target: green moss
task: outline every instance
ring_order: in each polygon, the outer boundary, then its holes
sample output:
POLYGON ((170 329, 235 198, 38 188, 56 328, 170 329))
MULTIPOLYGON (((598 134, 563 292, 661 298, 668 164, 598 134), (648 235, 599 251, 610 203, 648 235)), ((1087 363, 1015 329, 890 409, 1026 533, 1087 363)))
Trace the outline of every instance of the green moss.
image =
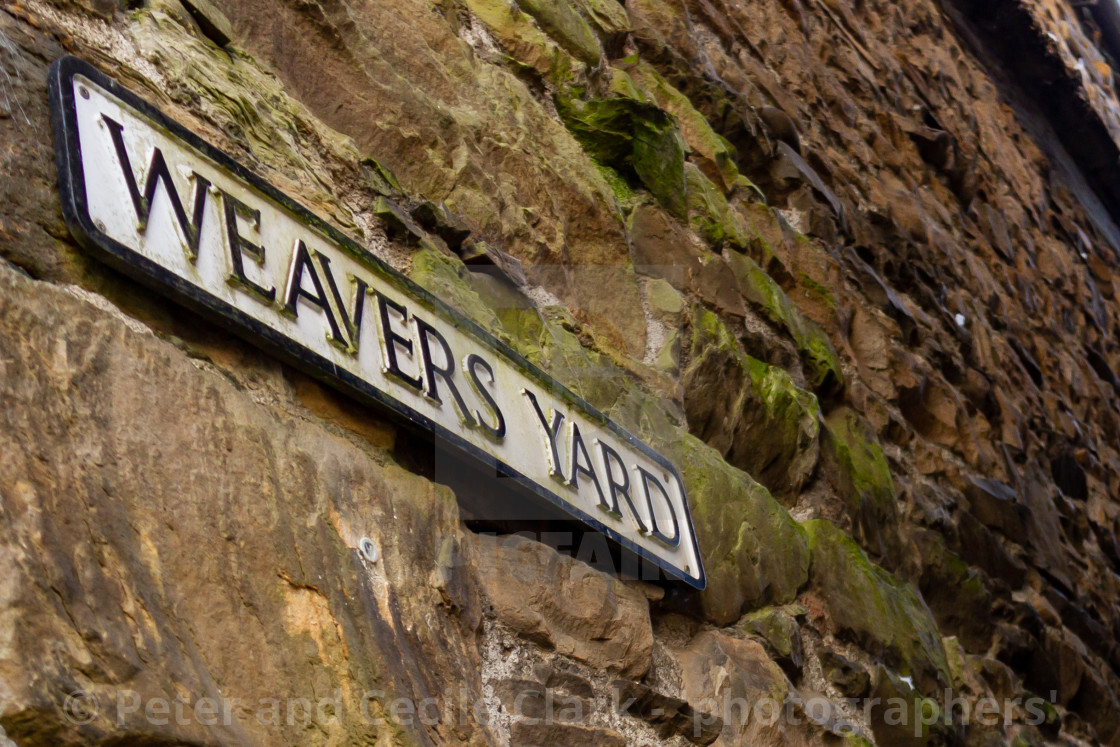
POLYGON ((382 196, 391 197, 401 195, 403 191, 394 173, 388 167, 371 157, 365 157, 361 162, 363 176, 369 186, 382 196))
POLYGON ((805 614, 805 609, 796 604, 785 607, 770 607, 750 613, 741 620, 738 627, 744 632, 763 639, 778 658, 792 660, 800 667, 802 650, 799 627, 795 616, 805 614))
POLYGON ((1063 719, 1054 704, 1044 698, 1039 698, 1039 707, 1045 715, 1041 726, 1048 731, 1052 733, 1057 733, 1061 728, 1063 719))
POLYGON ((610 91, 614 95, 642 102, 650 101, 634 82, 630 75, 623 70, 616 67, 610 69, 611 80, 610 87, 610 91))
POLYGON ((535 18, 540 27, 569 52, 576 57, 591 66, 597 66, 601 60, 601 51, 596 37, 588 24, 567 0, 519 0, 518 4, 535 18))
POLYGON ((715 314, 697 305, 693 312, 690 363, 682 375, 687 415, 695 433, 724 454, 730 463, 744 470, 783 498, 792 497, 813 473, 818 457, 819 405, 815 395, 799 388, 787 372, 745 354, 732 333, 715 314))
POLYGON ((718 350, 732 353, 737 357, 744 359, 748 357, 741 353, 734 336, 715 313, 703 307, 694 308, 692 323, 693 333, 693 346, 692 351, 694 356, 702 354, 705 348, 714 347, 718 350))
POLYGON ((846 487, 855 501, 876 503, 889 502, 893 505, 895 493, 891 472, 881 446, 857 413, 847 408, 838 408, 826 420, 826 430, 831 450, 843 475, 846 487))
POLYGON ((498 334, 519 353, 598 409, 605 411, 613 405, 631 383, 627 372, 601 353, 585 348, 573 330, 575 325, 566 309, 552 306, 539 310, 521 296, 516 296, 499 284, 480 287, 483 303, 494 312, 499 326, 498 334))
POLYGON ((942 639, 945 650, 948 668, 951 678, 952 687, 959 689, 966 685, 970 676, 979 674, 970 663, 967 654, 956 637, 949 636, 942 639))
POLYGON ((808 545, 803 530, 765 488, 747 474, 729 465, 716 451, 674 424, 659 401, 638 389, 628 390, 609 415, 670 459, 679 469, 685 486, 708 579, 707 589, 698 595, 700 614, 718 626, 730 624, 752 609, 792 602, 807 579, 809 558, 808 545))
POLYGON ((893 479, 883 451, 872 430, 855 411, 842 407, 832 412, 826 419, 822 447, 826 469, 831 483, 843 499, 861 544, 879 557, 892 558, 897 556, 900 546, 897 530, 898 517, 893 479))
POLYGON ((737 204, 736 208, 751 231, 752 257, 759 264, 768 270, 772 270, 775 263, 782 265, 783 272, 790 256, 789 243, 794 241, 794 232, 787 226, 774 209, 762 203, 737 204))
POLYGON ((818 282, 803 272, 798 272, 797 279, 798 285, 804 292, 817 299, 822 305, 826 306, 834 313, 838 310, 838 305, 835 299, 829 290, 822 284, 818 282))
POLYGON ((693 510, 693 519, 704 557, 709 584, 700 601, 707 617, 717 624, 727 624, 737 619, 747 610, 764 605, 789 603, 807 578, 808 558, 807 543, 797 524, 767 490, 744 473, 731 467, 713 450, 692 437, 682 434, 677 443, 660 445, 681 469, 693 510))
POLYGON ((432 249, 421 248, 412 255, 411 279, 434 295, 457 309, 483 326, 493 331, 498 329, 499 321, 493 310, 472 287, 468 279, 465 265, 459 260, 432 249))
POLYGON ((824 393, 840 390, 844 384, 844 377, 837 352, 822 328, 805 318, 800 334, 795 338, 809 385, 815 390, 824 393))
MULTIPOLYGON (((818 432, 820 415, 819 404, 815 395, 798 387, 788 372, 747 355, 749 378, 755 391, 765 407, 769 419, 777 424, 796 425, 811 423, 809 437, 814 440, 818 432)), ((775 434, 771 432, 768 437, 773 438, 775 434)))
POLYGON ((896 578, 872 562, 854 540, 826 520, 804 522, 812 555, 809 582, 827 606, 837 634, 882 657, 890 667, 912 677, 922 691, 935 693, 952 681, 939 630, 925 602, 912 585, 896 578))
POLYGON ((692 151, 710 163, 714 173, 718 174, 724 191, 730 191, 736 184, 739 176, 736 150, 727 140, 715 132, 704 116, 692 104, 688 97, 670 84, 649 64, 640 60, 633 68, 631 76, 639 87, 657 104, 677 117, 685 140, 692 151))
POLYGON ((684 171, 684 145, 674 117, 652 104, 624 97, 581 100, 576 89, 569 89, 556 96, 557 111, 569 129, 593 159, 639 180, 670 213, 682 220, 687 217, 686 186, 684 171))
POLYGON ((675 120, 657 109, 657 115, 647 112, 648 116, 636 118, 634 122, 633 152, 631 162, 637 175, 662 206, 672 215, 683 220, 687 219, 687 188, 684 172, 685 147, 675 120))
POLYGON ((823 329, 805 317, 778 284, 752 259, 744 254, 732 253, 727 260, 747 301, 760 310, 774 323, 787 331, 792 338, 799 352, 807 382, 814 391, 828 392, 842 387, 844 379, 838 355, 823 329))
POLYGON ((584 14, 598 30, 601 36, 614 36, 628 32, 630 28, 630 21, 626 11, 622 4, 616 0, 576 0, 577 5, 583 10, 584 14))
POLYGON ((749 232, 735 212, 731 210, 726 198, 721 190, 705 176, 697 166, 691 163, 685 163, 685 176, 688 189, 687 196, 691 225, 711 244, 719 246, 726 242, 739 249, 746 249, 749 244, 749 232))
POLYGON ((630 186, 616 169, 606 166, 592 159, 594 165, 605 181, 621 207, 629 206, 633 204, 635 198, 634 193, 630 186))
POLYGON ((764 206, 767 204, 767 198, 760 188, 744 175, 740 174, 735 183, 736 187, 746 193, 751 195, 761 201, 764 206))
POLYGON ((530 16, 506 0, 466 0, 467 6, 489 29, 516 62, 534 70, 547 79, 557 83, 561 83, 572 78, 573 61, 569 55, 543 33, 530 16))

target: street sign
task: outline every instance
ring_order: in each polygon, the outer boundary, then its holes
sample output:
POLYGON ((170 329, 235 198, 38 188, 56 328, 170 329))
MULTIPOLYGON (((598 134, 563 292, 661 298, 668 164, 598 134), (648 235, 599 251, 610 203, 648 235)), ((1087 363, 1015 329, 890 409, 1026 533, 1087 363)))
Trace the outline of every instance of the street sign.
POLYGON ((223 323, 230 331, 308 371, 358 399, 380 405, 512 480, 522 489, 661 568, 667 576, 703 589, 705 578, 682 480, 672 464, 487 332, 233 160, 81 60, 69 56, 51 66, 50 95, 63 209, 71 230, 82 245, 124 273, 223 323))

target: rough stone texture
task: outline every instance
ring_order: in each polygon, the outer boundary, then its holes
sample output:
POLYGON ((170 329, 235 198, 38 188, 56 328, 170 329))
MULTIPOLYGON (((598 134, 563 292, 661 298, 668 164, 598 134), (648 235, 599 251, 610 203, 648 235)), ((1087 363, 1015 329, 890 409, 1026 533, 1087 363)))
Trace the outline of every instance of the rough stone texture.
POLYGON ((749 609, 791 601, 806 581, 809 562, 808 544, 802 529, 763 487, 738 470, 727 466, 713 450, 684 434, 676 444, 659 444, 681 468, 682 474, 690 487, 694 523, 708 578, 708 586, 699 596, 699 604, 705 618, 719 625, 731 623, 749 609))
POLYGON ((743 353, 730 331, 712 312, 699 307, 693 315, 689 361, 681 375, 685 407, 691 430, 722 453, 728 462, 747 471, 773 492, 784 496, 795 495, 812 475, 819 455, 820 407, 814 395, 797 387, 787 372, 743 353))
POLYGON ((311 421, 278 377, 255 395, 236 386, 216 365, 188 357, 119 313, 71 290, 28 279, 6 264, 0 267, 2 457, 4 617, 0 669, 5 695, 0 723, 18 744, 88 744, 110 736, 189 742, 303 743, 374 742, 395 733, 417 743, 486 742, 485 732, 469 713, 459 732, 378 723, 380 703, 360 699, 373 690, 421 699, 443 693, 448 670, 471 689, 479 653, 470 643, 483 611, 474 584, 460 564, 449 564, 463 539, 451 493, 396 466, 388 456, 340 430, 311 421), (161 728, 116 708, 134 697, 195 705, 202 698, 237 698, 229 724, 209 729, 195 718, 161 728), (335 701, 335 721, 286 726, 286 712, 275 727, 259 724, 249 704, 300 697, 335 701), (74 727, 61 716, 67 694, 85 690, 100 705, 92 722, 74 727), (379 543, 382 560, 365 563, 356 549, 363 535, 379 543))
POLYGON ((560 554, 540 543, 519 537, 490 537, 478 535, 473 539, 480 589, 494 616, 513 631, 539 644, 592 666, 634 678, 642 677, 650 669, 653 641, 647 598, 643 593, 590 568, 587 564, 560 554))
POLYGON ((833 411, 825 420, 822 439, 822 450, 829 479, 844 502, 847 516, 851 523, 852 532, 859 540, 862 546, 881 558, 896 559, 900 551, 897 530, 898 514, 895 490, 890 469, 881 446, 865 422, 852 410, 841 407, 833 411))
POLYGON ((826 624, 831 625, 839 636, 853 639, 862 646, 884 656, 889 665, 912 677, 922 692, 936 692, 948 683, 948 670, 936 623, 917 590, 908 584, 899 581, 872 564, 856 543, 826 521, 818 520, 806 523, 812 552, 810 571, 811 591, 823 600, 827 617, 826 624))
POLYGON ((835 2, 831 0, 523 0, 9 0, 0 14, 0 744, 695 744, 852 744, 1120 744, 1120 411, 1119 113, 1104 4, 1043 0, 835 2), (68 235, 60 213, 45 92, 47 64, 67 52, 87 58, 453 304, 675 461, 687 486, 710 585, 703 593, 620 580, 530 541, 474 538, 434 467, 430 445, 91 260, 68 235), (261 724, 253 704, 234 708, 228 725, 204 724, 205 697, 326 699, 327 714, 261 724), (118 721, 105 707, 130 692, 191 704, 191 718, 161 726, 137 711, 118 721), (975 708, 987 698, 1018 700, 996 724, 963 718, 913 729, 922 714, 953 699, 975 708), (727 694, 751 703, 768 696, 782 716, 767 723, 727 708, 727 694), (901 699, 903 725, 846 701, 869 696, 901 699), (406 712, 429 696, 453 711, 420 723, 406 712), (371 566, 353 548, 368 534, 384 556, 371 566), (551 692, 576 712, 543 724, 551 692), (628 692, 641 707, 619 714, 609 701, 628 692), (95 699, 65 705, 78 689, 95 699))

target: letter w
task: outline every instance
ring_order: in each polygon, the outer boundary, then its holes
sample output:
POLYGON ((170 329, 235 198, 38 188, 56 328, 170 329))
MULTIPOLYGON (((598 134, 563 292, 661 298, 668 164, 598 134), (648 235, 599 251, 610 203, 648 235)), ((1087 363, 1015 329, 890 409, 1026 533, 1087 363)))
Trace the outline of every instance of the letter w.
POLYGON ((126 182, 137 218, 140 232, 145 233, 157 187, 162 182, 169 199, 177 221, 187 242, 187 253, 192 262, 197 256, 201 234, 201 227, 207 194, 210 183, 195 172, 194 177, 193 216, 189 221, 161 149, 155 148, 148 167, 144 193, 140 193, 129 157, 124 142, 122 125, 107 116, 102 116, 108 127, 126 182))

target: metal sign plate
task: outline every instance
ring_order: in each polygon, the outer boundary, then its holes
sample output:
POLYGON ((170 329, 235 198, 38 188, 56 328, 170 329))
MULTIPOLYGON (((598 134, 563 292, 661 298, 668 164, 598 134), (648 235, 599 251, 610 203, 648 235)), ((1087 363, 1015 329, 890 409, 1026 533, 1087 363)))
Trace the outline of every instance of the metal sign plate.
POLYGON ((51 66, 50 97, 63 209, 71 230, 84 247, 138 280, 221 322, 240 336, 326 380, 352 396, 384 406, 584 524, 660 567, 666 575, 703 589, 705 578, 682 480, 671 463, 478 326, 264 181, 83 61, 68 56, 51 66))

